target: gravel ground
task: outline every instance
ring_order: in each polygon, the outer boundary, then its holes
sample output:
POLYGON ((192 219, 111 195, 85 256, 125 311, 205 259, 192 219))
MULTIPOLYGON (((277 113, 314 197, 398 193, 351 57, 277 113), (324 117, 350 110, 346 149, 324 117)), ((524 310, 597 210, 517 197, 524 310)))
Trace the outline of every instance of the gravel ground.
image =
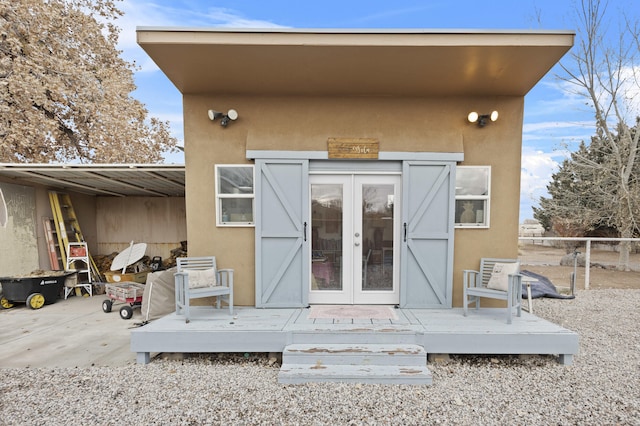
POLYGON ((640 290, 590 290, 579 292, 575 300, 538 299, 534 302, 536 314, 578 332, 580 336, 580 350, 572 366, 561 366, 552 356, 452 356, 450 360, 429 365, 433 375, 433 386, 334 384, 282 385, 277 383, 278 365, 263 354, 201 355, 178 361, 157 359, 147 366, 133 365, 117 368, 59 369, 3 369, 0 387, 0 425, 93 425, 130 424, 153 425, 242 425, 265 424, 301 425, 382 424, 405 425, 428 424, 482 425, 640 425, 640 290))

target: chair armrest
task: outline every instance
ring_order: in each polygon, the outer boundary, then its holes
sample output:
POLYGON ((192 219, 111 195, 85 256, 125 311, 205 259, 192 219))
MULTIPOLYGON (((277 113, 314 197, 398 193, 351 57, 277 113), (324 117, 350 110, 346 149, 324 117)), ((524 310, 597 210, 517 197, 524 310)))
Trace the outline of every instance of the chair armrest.
POLYGON ((477 287, 479 274, 480 274, 479 271, 471 270, 463 270, 463 284, 464 288, 466 288, 477 287))
POLYGON ((217 272, 218 285, 221 285, 226 286, 232 288, 233 286, 233 279, 234 269, 218 269, 217 272))
POLYGON ((186 299, 188 299, 189 290, 188 275, 186 272, 175 272, 174 275, 175 297, 176 305, 177 310, 179 306, 183 306, 186 299))
POLYGON ((512 293, 512 294, 517 295, 522 293, 522 279, 523 275, 519 273, 515 274, 510 274, 508 275, 509 279, 509 283, 510 287, 509 288, 512 293))
POLYGON ((175 280, 176 284, 178 283, 183 284, 187 289, 188 287, 188 273, 185 271, 181 272, 175 272, 174 275, 175 280))

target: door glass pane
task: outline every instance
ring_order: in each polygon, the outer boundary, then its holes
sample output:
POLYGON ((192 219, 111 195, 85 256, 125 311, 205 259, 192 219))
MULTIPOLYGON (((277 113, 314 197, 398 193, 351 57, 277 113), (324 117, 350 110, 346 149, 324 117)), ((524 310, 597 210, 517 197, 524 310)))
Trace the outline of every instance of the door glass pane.
POLYGON ((363 231, 362 256, 362 291, 393 291, 393 258, 394 222, 393 218, 394 204, 394 185, 388 184, 362 184, 362 227, 363 231))
POLYGON ((311 184, 312 234, 312 290, 342 290, 342 244, 343 222, 343 186, 339 184, 311 184))

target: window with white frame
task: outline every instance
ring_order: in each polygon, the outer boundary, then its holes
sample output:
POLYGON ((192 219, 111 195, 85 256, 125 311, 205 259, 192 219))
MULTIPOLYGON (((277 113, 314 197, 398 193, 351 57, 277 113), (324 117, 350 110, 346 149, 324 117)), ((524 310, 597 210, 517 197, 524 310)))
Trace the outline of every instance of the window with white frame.
POLYGON ((215 165, 216 191, 216 220, 217 226, 254 226, 254 165, 215 165))
POLYGON ((456 170, 455 221, 455 226, 462 228, 489 228, 490 186, 491 170, 490 166, 459 166, 456 170))

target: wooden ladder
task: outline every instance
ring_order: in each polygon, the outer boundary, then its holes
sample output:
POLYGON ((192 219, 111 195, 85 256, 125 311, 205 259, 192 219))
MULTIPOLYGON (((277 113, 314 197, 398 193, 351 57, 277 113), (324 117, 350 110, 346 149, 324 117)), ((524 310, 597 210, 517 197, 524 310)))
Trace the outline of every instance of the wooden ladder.
MULTIPOLYGON (((49 197, 52 211, 54 218, 54 222, 63 265, 67 265, 69 243, 84 243, 85 241, 74 209, 69 195, 64 193, 60 193, 53 191, 49 191, 49 197)), ((90 281, 102 281, 100 272, 95 262, 88 252, 86 253, 89 258, 91 278, 90 281)))
POLYGON ((55 232, 54 230, 55 225, 53 219, 44 216, 43 221, 43 226, 45 234, 45 238, 47 245, 51 269, 52 270, 62 270, 62 265, 60 264, 61 258, 61 251, 56 236, 54 236, 55 232))

